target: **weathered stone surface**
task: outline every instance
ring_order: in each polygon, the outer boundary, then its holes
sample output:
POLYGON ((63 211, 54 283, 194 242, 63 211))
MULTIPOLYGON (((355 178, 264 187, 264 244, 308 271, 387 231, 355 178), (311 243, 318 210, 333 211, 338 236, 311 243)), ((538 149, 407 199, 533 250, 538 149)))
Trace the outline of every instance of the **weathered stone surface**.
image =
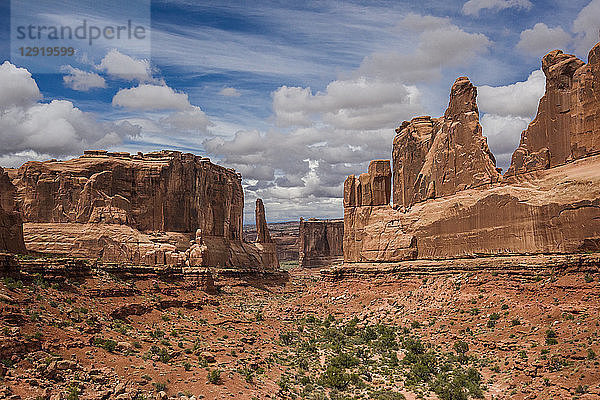
POLYGON ((546 91, 540 101, 536 117, 522 134, 519 148, 514 152, 511 165, 505 176, 511 176, 534 170, 549 168, 563 164, 568 161, 596 153, 600 151, 600 106, 597 90, 600 84, 600 43, 590 51, 587 64, 572 55, 565 54, 559 50, 552 51, 543 58, 542 68, 546 76, 546 91))
POLYGON ((23 235, 23 223, 20 215, 16 211, 15 196, 16 190, 9 178, 7 173, 0 167, 0 252, 23 253, 26 251, 23 235))
POLYGON ((305 221, 301 217, 299 228, 299 265, 302 267, 316 267, 334 264, 343 260, 343 242, 344 224, 343 220, 324 220, 310 219, 305 221))
POLYGON ((389 160, 372 160, 369 166, 369 172, 361 174, 357 179, 353 174, 347 178, 344 184, 344 207, 363 206, 369 206, 389 204, 391 196, 391 181, 392 175, 389 160))
POLYGON ((23 165, 13 179, 17 189, 17 206, 25 216, 25 239, 31 250, 97 259, 107 262, 148 265, 206 266, 255 269, 262 272, 277 268, 278 264, 272 260, 272 249, 267 249, 265 255, 260 246, 242 241, 243 192, 240 175, 234 171, 213 164, 207 159, 189 154, 167 151, 133 156, 123 153, 92 151, 77 159, 66 161, 30 162, 23 165))
POLYGON ((243 200, 243 193, 240 176, 234 171, 213 164, 207 159, 190 154, 168 151, 130 157, 121 153, 102 155, 87 154, 79 158, 66 161, 40 162, 28 162, 20 168, 13 182, 18 188, 17 200, 25 222, 93 222, 122 223, 142 231, 160 231, 193 232, 200 227, 206 234, 241 239, 243 200))
POLYGON ((387 206, 369 207, 346 207, 345 212, 344 262, 369 262, 398 261, 416 259, 434 259, 515 254, 570 253, 600 250, 600 156, 592 156, 563 166, 522 175, 520 181, 509 184, 498 185, 489 189, 468 189, 446 197, 415 204, 407 213, 387 206))
POLYGON ((414 204, 428 199, 450 195, 465 189, 498 182, 501 177, 495 165, 495 160, 482 133, 476 101, 477 90, 466 77, 460 77, 455 82, 451 90, 449 105, 443 117, 434 120, 427 116, 415 118, 410 122, 405 122, 397 131, 393 146, 394 192, 394 205, 408 208, 414 204))
POLYGON ((542 98, 537 118, 523 134, 521 144, 513 156, 513 163, 507 177, 501 179, 481 131, 476 103, 476 90, 466 78, 458 78, 452 89, 449 106, 443 117, 436 120, 424 116, 402 124, 394 141, 393 159, 394 177, 394 206, 362 204, 357 195, 364 179, 349 177, 345 183, 344 220, 344 262, 393 262, 418 259, 441 259, 465 257, 521 254, 574 253, 600 250, 600 122, 600 98, 596 95, 600 65, 600 44, 590 51, 589 63, 585 65, 576 58, 555 50, 544 58, 543 68, 548 80, 546 95, 542 98))
POLYGON ((255 216, 257 233, 257 237, 256 242, 261 243, 274 243, 270 235, 266 220, 264 205, 260 198, 256 200, 255 216))

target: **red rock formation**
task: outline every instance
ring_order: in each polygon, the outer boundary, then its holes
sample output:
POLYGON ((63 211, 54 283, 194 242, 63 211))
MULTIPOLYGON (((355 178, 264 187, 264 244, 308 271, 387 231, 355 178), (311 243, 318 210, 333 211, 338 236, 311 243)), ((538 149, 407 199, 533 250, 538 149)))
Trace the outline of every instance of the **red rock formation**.
POLYGON ((276 246, 270 235, 266 220, 265 211, 262 199, 256 199, 255 217, 257 233, 257 239, 254 245, 260 249, 262 259, 262 263, 269 268, 274 269, 279 269, 279 264, 276 246))
POLYGON ((178 152, 164 151, 142 155, 131 156, 120 153, 88 152, 82 157, 68 161, 28 162, 21 167, 14 182, 18 189, 18 200, 25 222, 89 222, 122 223, 143 231, 155 230, 160 231, 193 232, 200 227, 205 234, 240 239, 242 230, 243 191, 241 185, 241 177, 235 171, 212 164, 208 159, 178 152))
POLYGON ((449 105, 443 117, 434 120, 429 117, 417 117, 410 122, 405 122, 398 128, 393 147, 394 191, 394 206, 409 207, 416 203, 432 198, 445 196, 469 188, 500 181, 500 174, 495 166, 495 160, 482 133, 476 101, 477 90, 465 76, 456 80, 451 90, 449 105))
POLYGON ((600 107, 597 89, 600 85, 600 42, 590 52, 587 64, 572 55, 565 54, 559 50, 552 51, 543 58, 542 68, 546 76, 546 91, 539 103, 537 116, 522 134, 519 148, 514 152, 511 165, 505 176, 511 176, 530 171, 554 167, 568 161, 596 153, 600 151, 600 107))
POLYGON ((311 218, 305 222, 301 217, 299 228, 299 265, 302 267, 317 267, 329 265, 343 261, 343 242, 344 224, 343 220, 319 220, 311 218))
POLYGON ((600 156, 592 156, 563 166, 523 175, 518 182, 483 189, 473 188, 443 198, 417 203, 407 211, 386 206, 345 208, 344 245, 344 262, 380 262, 422 259, 439 259, 463 257, 517 254, 570 253, 600 250, 600 156))
POLYGON ((256 242, 261 243, 273 243, 269 231, 266 220, 265 211, 262 199, 256 199, 255 217, 256 221, 257 237, 256 242))
POLYGON ((395 262, 405 260, 540 253, 573 253, 600 250, 600 155, 596 154, 600 149, 600 98, 596 95, 600 65, 600 44, 592 49, 587 66, 574 57, 555 50, 544 58, 543 67, 548 80, 546 95, 542 98, 537 118, 523 134, 521 145, 514 155, 509 178, 501 180, 481 131, 475 99, 476 90, 466 78, 459 78, 453 86, 448 111, 438 120, 422 117, 402 124, 394 141, 394 206, 362 204, 358 199, 362 181, 350 176, 345 183, 344 212, 344 262, 395 262))
POLYGON ((357 179, 353 174, 347 178, 344 184, 344 205, 349 207, 356 206, 368 206, 389 204, 391 195, 391 172, 389 160, 372 160, 369 166, 369 172, 361 174, 357 179))
POLYGON ((16 211, 15 195, 16 189, 11 182, 6 172, 0 166, 0 252, 19 253, 24 253, 26 250, 23 235, 23 223, 20 215, 16 211))
POLYGON ((125 153, 108 153, 104 151, 90 151, 80 158, 67 161, 29 162, 21 167, 13 180, 17 188, 17 204, 25 218, 25 239, 32 250, 54 253, 64 253, 111 262, 150 265, 186 265, 252 269, 267 272, 279 265, 272 260, 271 248, 264 251, 254 244, 244 243, 242 239, 243 193, 240 175, 233 170, 212 164, 208 159, 188 154, 167 151, 131 156, 125 153), (195 235, 195 239, 190 248, 190 239, 195 235))

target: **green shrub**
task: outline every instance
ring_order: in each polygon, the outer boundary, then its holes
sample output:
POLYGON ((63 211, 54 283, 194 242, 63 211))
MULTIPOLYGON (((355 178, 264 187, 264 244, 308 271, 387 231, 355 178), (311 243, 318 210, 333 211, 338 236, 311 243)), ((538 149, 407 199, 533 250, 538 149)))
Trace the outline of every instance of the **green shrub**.
POLYGON ((216 369, 208 372, 208 379, 209 383, 217 385, 218 384, 221 382, 221 371, 217 369, 216 369))

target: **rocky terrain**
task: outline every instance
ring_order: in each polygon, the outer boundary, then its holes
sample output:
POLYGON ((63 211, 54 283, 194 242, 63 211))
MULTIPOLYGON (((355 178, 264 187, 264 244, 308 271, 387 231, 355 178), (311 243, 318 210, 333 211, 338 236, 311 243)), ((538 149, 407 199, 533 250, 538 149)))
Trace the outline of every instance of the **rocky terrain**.
POLYGON ((131 399, 200 398, 415 399, 457 399, 482 396, 488 399, 576 398, 589 399, 600 397, 600 379, 597 356, 599 351, 600 277, 597 263, 562 269, 540 268, 541 258, 537 268, 516 267, 489 272, 483 269, 449 271, 424 269, 408 274, 397 271, 378 275, 359 274, 339 280, 325 270, 324 280, 315 269, 292 269, 288 279, 263 279, 216 276, 213 291, 192 282, 148 274, 135 274, 135 278, 96 269, 82 276, 58 279, 36 275, 4 277, 0 285, 0 346, 1 372, 0 397, 16 399, 131 399))

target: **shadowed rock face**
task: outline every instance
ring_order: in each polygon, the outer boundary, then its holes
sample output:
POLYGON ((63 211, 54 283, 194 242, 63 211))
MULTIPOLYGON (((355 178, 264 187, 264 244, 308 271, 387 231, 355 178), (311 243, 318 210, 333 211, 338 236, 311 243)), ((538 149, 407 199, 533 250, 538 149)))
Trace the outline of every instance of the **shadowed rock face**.
POLYGON ((329 265, 343 260, 343 247, 342 249, 344 227, 343 220, 322 220, 310 219, 305 221, 301 218, 299 228, 299 263, 301 267, 317 267, 329 265))
MULTIPOLYGON (((268 259, 263 258, 263 249, 257 245, 243 242, 242 235, 244 198, 240 175, 234 171, 211 163, 208 159, 189 154, 167 151, 132 156, 127 153, 108 153, 104 151, 88 151, 83 157, 67 161, 29 162, 20 167, 12 180, 16 187, 16 207, 22 211, 25 222, 25 239, 30 250, 54 253, 69 253, 110 262, 154 265, 158 264, 244 268, 265 271, 279 266, 267 249, 268 259)), ((261 214, 264 220, 264 206, 261 214)))
POLYGON ((0 252, 19 253, 25 252, 25 247, 23 235, 23 223, 20 215, 16 211, 16 206, 15 197, 16 189, 12 184, 6 172, 0 166, 0 252))
POLYGON ((436 119, 425 117, 414 118, 411 122, 404 122, 397 132, 393 145, 394 195, 394 205, 408 208, 414 204, 428 199, 449 195, 468 188, 494 183, 500 181, 500 175, 495 166, 495 160, 482 133, 476 101, 477 90, 466 77, 460 77, 455 82, 451 90, 449 105, 443 117, 436 119))
POLYGON ((523 134, 520 147, 514 152, 512 165, 505 178, 500 177, 481 131, 476 103, 476 90, 467 78, 458 78, 452 88, 448 109, 440 119, 420 117, 404 123, 397 130, 393 149, 394 191, 394 207, 384 204, 365 204, 359 200, 363 181, 352 176, 345 181, 344 204, 344 262, 393 262, 418 259, 442 259, 462 257, 539 253, 574 253, 600 250, 600 114, 600 99, 597 94, 600 74, 600 44, 590 51, 589 64, 585 65, 577 58, 555 51, 544 57, 543 68, 548 80, 546 94, 541 100, 537 117, 523 134))
POLYGON ((566 54, 559 50, 552 51, 543 58, 542 68, 546 76, 546 92, 540 100, 536 117, 522 134, 519 147, 513 155, 511 165, 505 176, 512 176, 530 171, 554 167, 575 159, 600 151, 600 105, 598 91, 600 84, 600 44, 597 44, 590 52, 587 65, 575 56, 566 54))

